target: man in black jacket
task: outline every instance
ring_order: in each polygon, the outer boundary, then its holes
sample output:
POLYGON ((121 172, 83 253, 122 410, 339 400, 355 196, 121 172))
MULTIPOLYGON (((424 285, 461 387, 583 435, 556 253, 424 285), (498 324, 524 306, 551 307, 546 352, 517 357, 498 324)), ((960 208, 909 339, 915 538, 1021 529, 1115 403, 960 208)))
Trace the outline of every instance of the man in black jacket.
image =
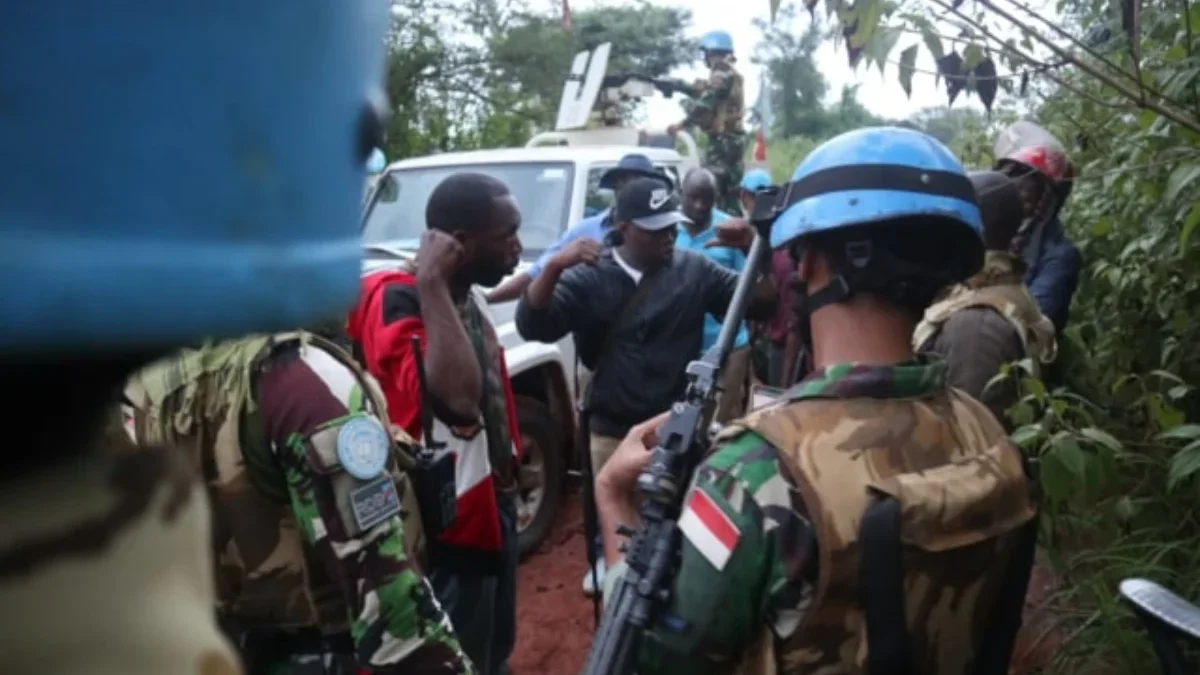
MULTIPOLYGON (((581 362, 593 372, 590 390, 585 396, 590 414, 590 450, 594 472, 600 469, 632 426, 670 407, 686 386, 686 366, 700 352, 706 313, 723 316, 732 298, 739 276, 697 252, 674 249, 678 225, 687 221, 671 192, 658 180, 642 178, 625 185, 618 194, 615 215, 620 244, 603 251, 594 263, 581 265, 565 251, 551 260, 522 296, 516 312, 516 327, 524 339, 552 343, 572 332, 581 362)), ((747 316, 764 319, 773 309, 776 294, 769 278, 763 276, 747 316)))

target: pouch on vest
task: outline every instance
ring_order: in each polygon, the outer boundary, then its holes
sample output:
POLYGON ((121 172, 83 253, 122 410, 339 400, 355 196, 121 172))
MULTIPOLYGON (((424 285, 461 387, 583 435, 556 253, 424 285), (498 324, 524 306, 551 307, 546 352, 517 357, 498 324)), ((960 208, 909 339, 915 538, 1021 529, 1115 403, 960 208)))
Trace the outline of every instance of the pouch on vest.
POLYGON ((864 513, 860 528, 860 584, 864 597, 869 672, 873 675, 915 675, 914 647, 907 626, 905 547, 929 554, 965 548, 1007 535, 1016 535, 983 645, 977 645, 974 673, 1007 672, 1007 661, 1019 622, 1036 536, 1036 475, 1032 475, 1016 450, 1004 443, 992 447, 983 454, 925 471, 889 476, 869 485, 877 500, 864 513))

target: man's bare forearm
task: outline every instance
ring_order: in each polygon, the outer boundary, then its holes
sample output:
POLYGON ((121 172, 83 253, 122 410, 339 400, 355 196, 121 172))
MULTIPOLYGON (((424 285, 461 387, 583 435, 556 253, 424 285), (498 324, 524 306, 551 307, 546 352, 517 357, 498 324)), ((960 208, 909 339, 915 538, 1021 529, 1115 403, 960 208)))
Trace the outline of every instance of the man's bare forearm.
POLYGON ((516 300, 530 286, 532 279, 528 273, 521 273, 513 277, 488 293, 487 299, 490 304, 496 304, 516 300))
POLYGON ((471 341, 461 320, 447 283, 440 279, 419 280, 421 313, 426 335, 425 363, 430 393, 462 420, 477 420, 480 414, 483 380, 478 359, 471 341))
POLYGON ((601 477, 597 477, 596 499, 597 509, 603 541, 605 565, 612 568, 623 556, 620 550, 623 540, 616 532, 618 525, 624 525, 635 528, 640 524, 640 518, 635 503, 634 495, 609 484, 601 477))

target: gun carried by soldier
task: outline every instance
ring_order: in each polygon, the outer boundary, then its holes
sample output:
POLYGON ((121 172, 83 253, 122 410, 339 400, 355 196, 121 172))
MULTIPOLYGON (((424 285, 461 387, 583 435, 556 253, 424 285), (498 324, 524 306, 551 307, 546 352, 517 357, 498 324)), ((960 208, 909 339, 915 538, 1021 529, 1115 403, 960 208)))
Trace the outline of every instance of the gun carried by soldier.
POLYGON ((769 231, 780 210, 776 208, 777 187, 760 192, 751 219, 757 232, 715 345, 700 360, 691 362, 687 368, 688 384, 681 400, 672 405, 671 414, 658 432, 659 445, 652 450, 651 460, 637 481, 644 500, 640 509, 641 526, 635 531, 622 524, 616 534, 631 537, 624 551, 628 569, 605 602, 605 610, 583 671, 584 675, 629 675, 634 672, 641 638, 657 622, 677 566, 680 543, 677 525, 686 492, 696 469, 708 450, 720 373, 725 364, 746 311, 756 281, 769 262, 769 231))
POLYGON ((671 98, 677 92, 693 98, 699 96, 702 91, 702 81, 690 84, 678 79, 670 78, 654 78, 637 73, 619 73, 604 77, 602 84, 602 89, 621 89, 630 81, 640 81, 651 85, 667 98, 671 98))

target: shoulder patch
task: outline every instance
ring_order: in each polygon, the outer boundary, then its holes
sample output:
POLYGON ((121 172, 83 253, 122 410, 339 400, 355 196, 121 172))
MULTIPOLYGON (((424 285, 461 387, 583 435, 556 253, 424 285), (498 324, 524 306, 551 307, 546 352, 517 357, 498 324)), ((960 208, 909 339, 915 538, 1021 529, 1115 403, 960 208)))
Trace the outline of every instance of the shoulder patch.
POLYGON ((723 569, 731 556, 740 539, 740 532, 728 515, 724 513, 708 494, 701 489, 697 488, 692 490, 684 511, 678 522, 681 533, 713 567, 719 571, 723 569))
POLYGON ((418 292, 415 286, 399 283, 390 283, 384 289, 381 303, 383 318, 383 324, 387 325, 408 318, 420 318, 420 305, 418 292))
POLYGON ((360 480, 370 480, 382 474, 386 466, 390 447, 388 434, 380 422, 372 417, 363 416, 349 420, 339 430, 337 440, 337 452, 339 461, 344 469, 351 475, 360 480))

